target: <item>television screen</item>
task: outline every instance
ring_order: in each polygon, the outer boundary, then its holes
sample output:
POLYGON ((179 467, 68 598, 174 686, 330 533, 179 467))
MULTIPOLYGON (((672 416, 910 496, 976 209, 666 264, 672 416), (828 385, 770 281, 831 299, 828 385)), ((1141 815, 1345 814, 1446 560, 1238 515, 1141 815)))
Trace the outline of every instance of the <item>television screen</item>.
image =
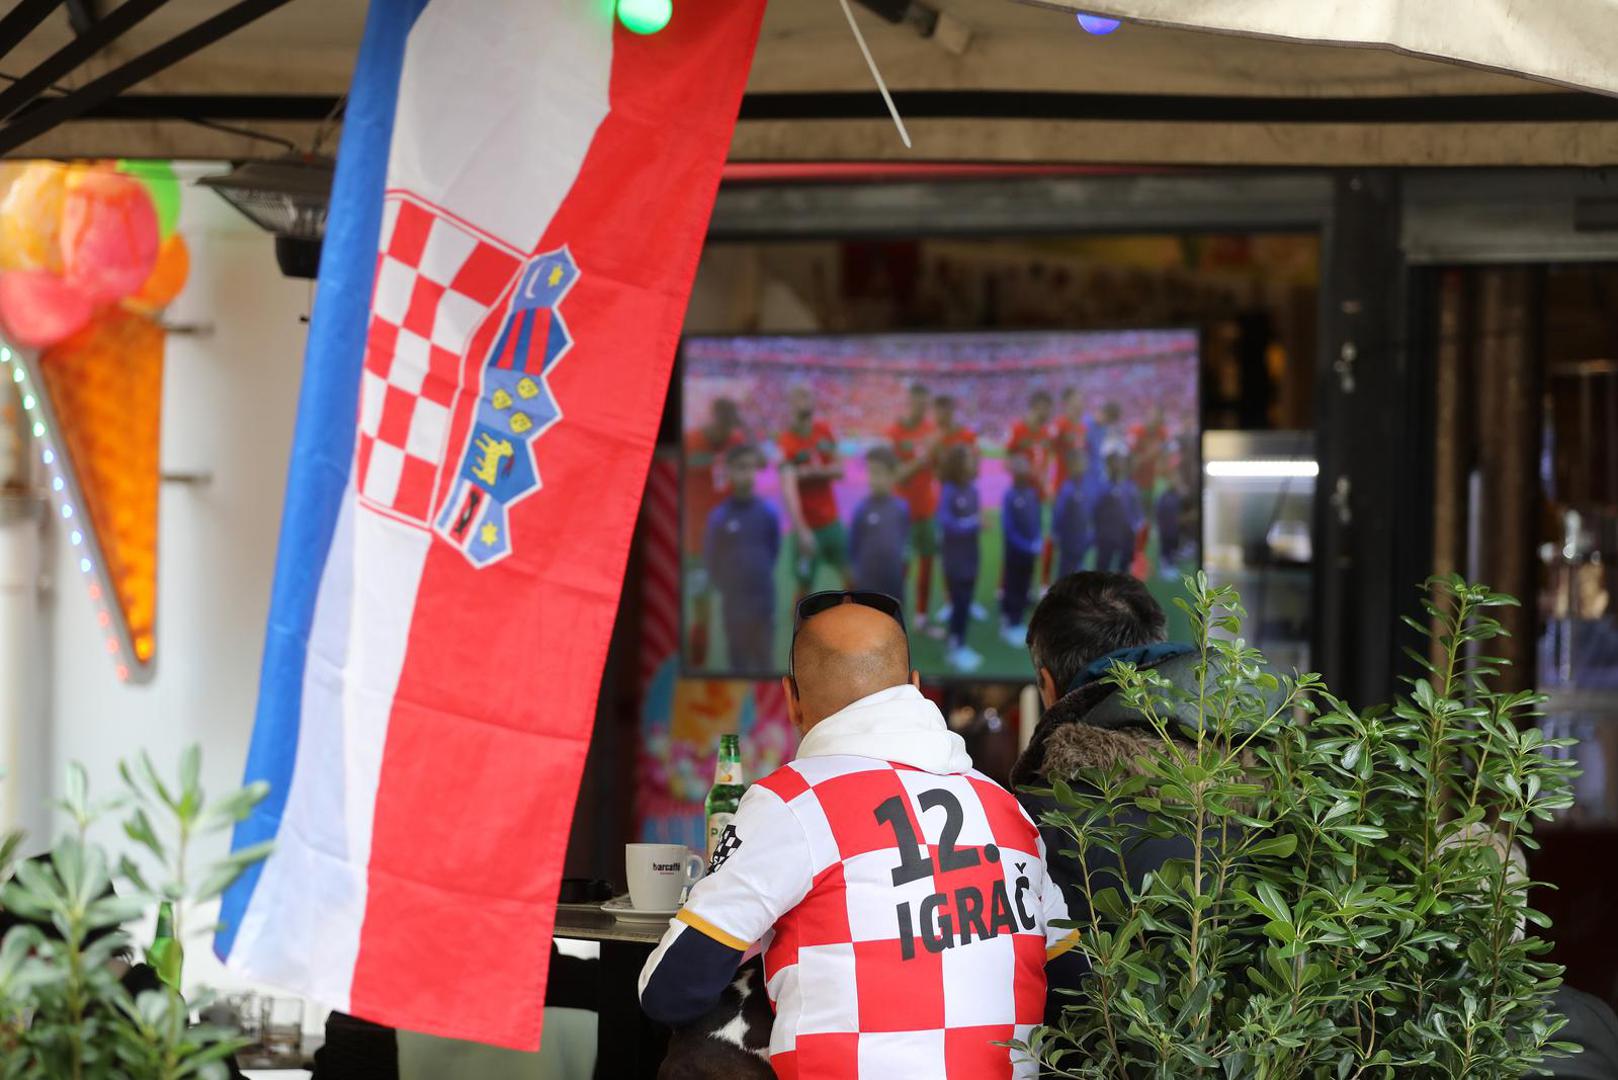
POLYGON ((856 587, 901 599, 916 667, 929 679, 1030 680, 1024 637, 1032 607, 1055 577, 1084 567, 1131 571, 1148 582, 1167 607, 1199 560, 1200 438, 1198 338, 1193 329, 1117 332, 1023 332, 687 338, 682 353, 683 660, 687 674, 769 676, 785 672, 796 599, 812 591, 856 587))

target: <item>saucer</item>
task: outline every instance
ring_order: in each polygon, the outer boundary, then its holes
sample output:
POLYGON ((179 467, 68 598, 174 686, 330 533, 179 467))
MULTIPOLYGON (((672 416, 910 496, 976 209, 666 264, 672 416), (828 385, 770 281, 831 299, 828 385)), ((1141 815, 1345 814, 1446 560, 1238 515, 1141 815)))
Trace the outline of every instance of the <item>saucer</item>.
POLYGON ((618 922, 642 925, 658 925, 667 923, 678 911, 677 907, 664 910, 642 910, 633 908, 631 898, 626 894, 605 902, 601 906, 602 911, 613 916, 618 922))

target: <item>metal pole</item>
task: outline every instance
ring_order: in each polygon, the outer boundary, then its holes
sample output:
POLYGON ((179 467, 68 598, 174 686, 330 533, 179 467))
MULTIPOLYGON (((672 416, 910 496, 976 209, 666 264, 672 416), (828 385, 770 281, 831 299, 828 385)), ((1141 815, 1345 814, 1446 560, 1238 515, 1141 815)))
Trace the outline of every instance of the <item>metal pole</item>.
POLYGON ((61 4, 62 0, 21 0, 0 22, 0 60, 4 57, 61 4))
POLYGON ((89 32, 79 35, 21 76, 0 94, 0 116, 9 117, 98 52, 165 4, 168 0, 128 0, 89 32))

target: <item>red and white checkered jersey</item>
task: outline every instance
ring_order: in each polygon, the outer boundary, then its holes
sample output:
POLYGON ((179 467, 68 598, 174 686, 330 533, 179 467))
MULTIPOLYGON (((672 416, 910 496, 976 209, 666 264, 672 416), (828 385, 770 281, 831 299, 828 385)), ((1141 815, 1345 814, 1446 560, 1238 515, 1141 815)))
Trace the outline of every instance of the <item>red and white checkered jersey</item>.
POLYGON ((867 757, 838 755, 800 758, 750 787, 709 874, 694 887, 678 921, 738 950, 758 942, 763 949, 768 992, 777 1012, 770 1045, 771 1063, 782 1078, 963 1078, 1034 1077, 1037 1067, 996 1042, 1026 1038, 1045 1011, 1045 961, 1072 943, 1070 931, 1050 925, 1068 914, 1058 886, 1047 878, 1039 832, 1011 794, 977 771, 941 774, 867 757))
POLYGON ((437 485, 444 469, 452 416, 462 392, 463 359, 475 333, 517 271, 523 259, 514 250, 469 225, 404 193, 390 193, 385 199, 373 304, 361 377, 356 468, 358 496, 374 509, 424 524, 429 520, 437 485))

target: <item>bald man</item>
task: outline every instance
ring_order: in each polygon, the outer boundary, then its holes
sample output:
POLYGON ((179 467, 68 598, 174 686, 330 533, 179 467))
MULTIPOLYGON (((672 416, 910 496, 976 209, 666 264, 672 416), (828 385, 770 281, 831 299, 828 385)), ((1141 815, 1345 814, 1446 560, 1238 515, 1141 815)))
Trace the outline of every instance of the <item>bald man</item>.
POLYGON ((1010 794, 973 768, 963 742, 919 690, 902 625, 883 611, 846 600, 801 622, 793 644, 794 675, 785 680, 789 713, 801 736, 796 759, 750 787, 712 862, 641 973, 641 1001, 649 1016, 674 1025, 688 1024, 714 1006, 746 957, 762 951, 768 995, 776 1012, 767 1054, 777 1076, 807 1080, 1035 1077, 1037 1066, 995 1043, 1025 1038, 1043 1016, 1046 960, 1072 946, 1070 933, 1050 924, 1067 916, 1059 887, 1047 880, 1039 832, 1010 794))

